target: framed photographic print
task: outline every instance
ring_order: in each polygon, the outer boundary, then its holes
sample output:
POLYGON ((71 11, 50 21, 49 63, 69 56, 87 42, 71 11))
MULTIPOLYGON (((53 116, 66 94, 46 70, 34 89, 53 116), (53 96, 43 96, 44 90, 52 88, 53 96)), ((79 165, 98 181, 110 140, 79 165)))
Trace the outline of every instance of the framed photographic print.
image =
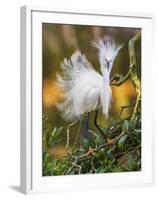
POLYGON ((153 183, 153 136, 152 89, 152 40, 153 16, 148 14, 135 14, 98 11, 69 11, 26 6, 21 8, 21 191, 25 193, 69 191, 82 190, 120 186, 130 186, 149 185, 153 183))

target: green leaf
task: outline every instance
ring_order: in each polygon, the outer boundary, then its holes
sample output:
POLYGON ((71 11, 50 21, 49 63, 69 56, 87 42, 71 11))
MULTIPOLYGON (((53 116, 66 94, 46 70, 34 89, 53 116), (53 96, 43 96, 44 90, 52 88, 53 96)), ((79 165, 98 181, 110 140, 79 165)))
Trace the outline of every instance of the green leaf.
POLYGON ((116 119, 112 117, 111 120, 112 127, 113 125, 114 127, 116 123, 116 119))
POLYGON ((100 153, 96 152, 98 153, 93 153, 94 158, 100 158, 101 154, 100 156, 100 153))
POLYGON ((141 133, 141 129, 135 129, 134 132, 137 133, 141 133))
POLYGON ((45 153, 44 156, 43 161, 44 159, 44 163, 45 163, 49 162, 50 158, 50 157, 49 153, 45 153))
POLYGON ((55 126, 51 134, 52 138, 54 138, 56 133, 57 129, 55 126))
MULTIPOLYGON (((63 129, 63 127, 58 128, 54 127, 53 131, 52 131, 50 139, 55 140, 58 138, 61 133, 63 129)), ((50 142, 51 142, 51 141, 50 140, 50 142)))
POLYGON ((99 135, 97 138, 96 136, 95 143, 96 145, 100 145, 104 143, 105 141, 103 139, 103 137, 102 139, 99 135))
POLYGON ((112 157, 112 153, 111 149, 106 152, 108 158, 111 158, 112 157))
POLYGON ((135 129, 137 123, 137 119, 136 118, 130 122, 131 128, 134 129, 135 129))
POLYGON ((133 169, 134 165, 135 167, 135 162, 131 154, 130 156, 129 154, 128 159, 128 164, 131 169, 133 169))
POLYGON ((83 145, 83 146, 87 148, 88 147, 90 143, 89 140, 84 138, 82 141, 83 145))
POLYGON ((56 137, 58 137, 61 133, 63 131, 63 127, 61 127, 57 129, 56 133, 56 137))
POLYGON ((125 141, 128 135, 126 135, 128 134, 124 135, 119 139, 118 144, 123 144, 125 141))
POLYGON ((51 141, 49 145, 48 146, 49 148, 53 148, 54 147, 62 141, 62 138, 61 138, 51 141))
POLYGON ((50 170, 52 167, 52 163, 48 162, 50 163, 47 163, 46 168, 48 170, 50 170))
POLYGON ((104 173, 105 172, 105 168, 101 168, 99 171, 99 173, 104 173))
POLYGON ((105 168, 101 167, 100 167, 94 171, 96 171, 96 173, 104 173, 105 172, 105 168))
POLYGON ((129 121, 128 120, 124 120, 122 127, 122 130, 127 132, 129 129, 129 121))

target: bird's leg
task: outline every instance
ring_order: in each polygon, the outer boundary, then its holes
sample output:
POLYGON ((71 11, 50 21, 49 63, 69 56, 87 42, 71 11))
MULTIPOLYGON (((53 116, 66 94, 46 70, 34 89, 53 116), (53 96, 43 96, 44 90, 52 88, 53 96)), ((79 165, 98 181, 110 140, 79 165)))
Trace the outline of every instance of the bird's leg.
POLYGON ((82 141, 82 140, 86 139, 86 140, 90 139, 89 128, 89 114, 88 112, 86 116, 81 123, 80 135, 81 143, 82 141))
POLYGON ((98 111, 97 109, 95 113, 94 124, 97 129, 98 129, 102 136, 106 139, 106 137, 104 133, 98 125, 97 121, 98 115, 98 111))
POLYGON ((73 154, 74 149, 75 149, 79 139, 80 135, 80 131, 83 118, 84 117, 80 117, 79 121, 79 125, 78 129, 77 134, 74 145, 73 144, 72 152, 73 154))
POLYGON ((65 147, 67 152, 69 146, 70 136, 70 128, 79 121, 79 119, 75 121, 68 125, 67 128, 66 133, 67 133, 66 146, 65 147))
POLYGON ((86 125, 87 131, 89 128, 89 112, 87 114, 86 125))
MULTIPOLYGON (((81 120, 80 135, 81 139, 80 137, 80 142, 82 146, 83 140, 87 140, 89 143, 90 138, 89 127, 89 112, 88 112, 84 120, 81 120)), ((90 145, 87 153, 87 155, 88 155, 93 153, 96 149, 91 147, 90 145)))

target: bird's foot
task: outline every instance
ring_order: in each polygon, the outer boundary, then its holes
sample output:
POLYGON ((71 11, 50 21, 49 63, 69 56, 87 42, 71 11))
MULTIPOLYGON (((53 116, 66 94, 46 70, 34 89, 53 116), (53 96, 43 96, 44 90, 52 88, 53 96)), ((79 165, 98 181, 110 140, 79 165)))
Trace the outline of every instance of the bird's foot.
POLYGON ((109 139, 108 137, 107 142, 107 144, 110 145, 114 145, 116 143, 116 139, 109 139))
POLYGON ((120 81, 123 77, 123 76, 119 74, 115 74, 111 79, 111 82, 116 82, 120 81))
POLYGON ((88 155, 92 154, 95 150, 96 152, 96 148, 89 147, 87 154, 88 155))

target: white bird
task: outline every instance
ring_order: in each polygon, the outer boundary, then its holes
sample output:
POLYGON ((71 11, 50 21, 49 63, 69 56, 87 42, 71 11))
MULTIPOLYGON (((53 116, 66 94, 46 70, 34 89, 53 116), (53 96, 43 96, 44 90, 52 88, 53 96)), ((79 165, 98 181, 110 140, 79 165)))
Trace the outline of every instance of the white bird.
MULTIPOLYGON (((103 113, 106 119, 108 117, 108 113, 111 105, 112 95, 112 91, 110 85, 110 75, 113 65, 115 59, 123 45, 116 44, 113 38, 109 36, 105 36, 102 40, 101 38, 98 43, 92 42, 93 46, 98 49, 98 54, 100 65, 101 74, 94 70, 92 66, 88 61, 84 54, 79 51, 75 51, 68 61, 66 57, 61 65, 62 72, 62 76, 58 74, 57 77, 57 81, 60 87, 64 89, 65 93, 64 97, 64 101, 58 104, 57 103, 57 108, 61 111, 64 119, 68 121, 72 121, 77 120, 86 113, 88 113, 92 111, 96 111, 96 115, 95 117, 97 120, 97 113, 99 108, 101 107, 103 113)), ((97 124, 95 119, 95 124, 97 128, 101 131, 97 124)))

